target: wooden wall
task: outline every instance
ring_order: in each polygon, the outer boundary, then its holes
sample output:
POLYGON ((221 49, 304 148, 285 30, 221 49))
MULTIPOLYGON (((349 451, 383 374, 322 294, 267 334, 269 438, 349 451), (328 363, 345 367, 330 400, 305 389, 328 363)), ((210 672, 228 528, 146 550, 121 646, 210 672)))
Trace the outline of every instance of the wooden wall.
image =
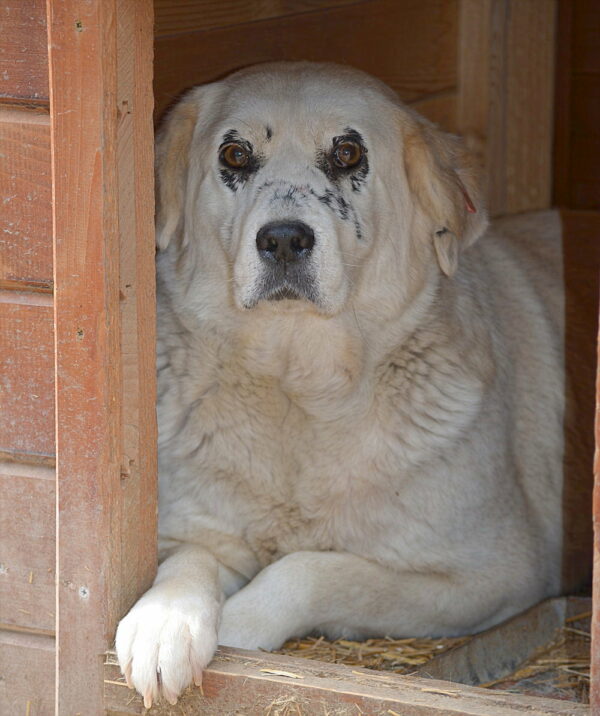
POLYGON ((270 0, 216 3, 211 0, 155 0, 155 78, 156 118, 186 87, 217 79, 240 67, 263 61, 303 59, 351 64, 379 77, 396 90, 401 98, 448 131, 462 133, 480 159, 487 187, 488 205, 493 215, 549 207, 551 195, 551 150, 553 126, 554 56, 556 0, 270 0))
POLYGON ((0 713, 36 716, 55 714, 103 715, 103 662, 119 618, 150 584, 156 570, 156 434, 154 400, 154 276, 152 86, 152 0, 9 0, 0 6, 0 439, 0 713))
POLYGON ((44 0, 9 0, 0 7, 1 38, 0 43, 0 231, 0 682, 0 712, 7 713, 51 714, 54 700, 55 596, 55 475, 53 281, 50 128, 48 109, 48 60, 46 30, 46 6, 44 0))
POLYGON ((166 0, 155 0, 155 91, 157 116, 186 87, 218 78, 238 68, 259 62, 284 59, 340 62, 356 66, 380 77, 394 88, 404 100, 427 108, 429 117, 455 128, 458 0, 401 0, 368 0, 360 2, 344 0, 263 0, 259 2, 232 2, 216 3, 206 0, 171 3, 166 0))
POLYGON ((575 209, 600 209, 600 4, 595 0, 560 0, 557 37, 556 89, 554 163, 554 200, 557 204, 575 209))

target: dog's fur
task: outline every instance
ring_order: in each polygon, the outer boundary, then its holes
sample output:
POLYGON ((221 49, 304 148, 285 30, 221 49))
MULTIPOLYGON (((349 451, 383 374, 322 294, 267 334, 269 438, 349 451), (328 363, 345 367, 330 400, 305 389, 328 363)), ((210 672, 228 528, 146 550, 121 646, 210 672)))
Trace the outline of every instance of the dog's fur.
POLYGON ((502 222, 466 253, 487 226, 479 186, 460 143, 400 104, 388 87, 357 71, 328 65, 288 63, 254 67, 188 93, 168 116, 157 142, 158 331, 160 507, 161 562, 155 584, 120 623, 116 647, 123 672, 150 704, 162 692, 171 703, 193 679, 197 684, 218 643, 248 648, 277 648, 289 637, 317 630, 331 637, 457 635, 484 629, 560 590, 565 394, 560 226, 553 212, 502 222), (313 229, 316 241, 295 299, 273 300, 255 238, 260 227, 277 220, 300 220, 313 229), (356 171, 335 172, 329 160, 333 140, 351 131, 363 140, 366 153, 356 171), (253 172, 241 176, 219 164, 219 146, 233 137, 252 146, 253 172))

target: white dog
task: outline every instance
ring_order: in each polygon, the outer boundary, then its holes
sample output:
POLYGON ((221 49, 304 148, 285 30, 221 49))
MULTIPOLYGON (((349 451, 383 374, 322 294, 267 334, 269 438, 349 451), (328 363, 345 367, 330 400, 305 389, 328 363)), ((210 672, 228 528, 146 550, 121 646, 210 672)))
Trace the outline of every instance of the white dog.
POLYGON ((120 623, 116 641, 122 671, 149 705, 162 693, 171 704, 191 681, 198 683, 218 644, 273 650, 288 638, 316 630, 332 637, 455 635, 485 629, 561 589, 564 394, 563 309, 559 220, 553 213, 503 223, 463 254, 485 231, 487 222, 480 192, 460 143, 403 106, 385 85, 355 70, 320 64, 284 63, 254 67, 188 93, 168 116, 157 143, 158 190, 160 563, 156 582, 120 623))

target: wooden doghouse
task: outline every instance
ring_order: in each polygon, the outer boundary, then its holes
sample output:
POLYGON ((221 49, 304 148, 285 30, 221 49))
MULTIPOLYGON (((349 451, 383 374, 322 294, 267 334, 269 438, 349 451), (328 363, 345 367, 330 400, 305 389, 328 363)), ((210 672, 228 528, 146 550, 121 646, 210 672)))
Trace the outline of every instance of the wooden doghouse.
MULTIPOLYGON (((0 3, 0 517, 0 713, 33 716, 55 713, 61 716, 142 713, 141 701, 119 683, 117 669, 104 663, 119 619, 152 581, 156 567, 156 448, 154 355, 153 118, 185 87, 215 78, 244 65, 271 59, 331 60, 355 65, 383 78, 411 105, 447 129, 463 133, 485 166, 488 200, 493 215, 547 207, 551 204, 556 1, 548 0, 261 0, 6 0, 0 3)), ((310 706, 300 713, 335 713, 442 714, 585 713, 587 708, 399 677, 379 679, 333 667, 309 669, 301 680, 286 677, 285 657, 269 661, 228 650, 205 675, 206 698, 197 691, 167 713, 262 714, 285 693, 310 706)), ((600 708, 600 672, 595 673, 595 708, 600 708)))

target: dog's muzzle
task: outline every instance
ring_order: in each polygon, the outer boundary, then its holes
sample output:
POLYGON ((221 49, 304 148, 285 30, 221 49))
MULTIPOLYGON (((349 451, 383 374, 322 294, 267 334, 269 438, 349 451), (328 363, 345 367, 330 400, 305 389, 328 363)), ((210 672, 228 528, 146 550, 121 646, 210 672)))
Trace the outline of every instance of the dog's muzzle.
POLYGON ((263 264, 261 299, 270 300, 295 299, 305 298, 311 301, 315 300, 310 258, 315 242, 314 232, 309 226, 299 221, 288 221, 286 222, 272 222, 265 225, 257 232, 256 245, 263 264))

